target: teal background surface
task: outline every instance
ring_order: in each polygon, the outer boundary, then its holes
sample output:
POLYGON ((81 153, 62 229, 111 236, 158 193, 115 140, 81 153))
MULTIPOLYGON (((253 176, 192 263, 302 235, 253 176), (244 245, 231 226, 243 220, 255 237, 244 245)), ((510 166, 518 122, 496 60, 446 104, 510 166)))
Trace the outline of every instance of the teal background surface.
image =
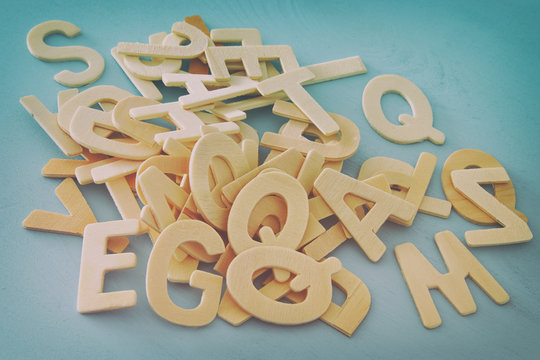
MULTIPOLYGON (((345 162, 344 172, 355 177, 363 161, 374 156, 388 156, 415 164, 419 154, 426 150, 439 158, 427 195, 444 198, 439 177, 446 157, 460 148, 476 148, 492 154, 507 169, 517 192, 517 209, 527 215, 533 235, 539 235, 539 143, 540 130, 539 115, 540 2, 534 1, 158 1, 18 1, 5 3, 0 16, 4 29, 0 44, 3 50, 2 69, 0 141, 2 161, 0 217, 4 235, 0 241, 0 357, 4 359, 155 359, 162 358, 195 359, 217 358, 222 359, 392 359, 396 358, 439 359, 538 359, 540 327, 540 248, 537 237, 525 244, 469 249, 510 294, 511 302, 498 307, 472 281, 468 281, 478 309, 474 314, 462 318, 438 291, 431 291, 443 321, 439 329, 424 329, 393 254, 395 245, 412 241, 440 272, 447 272, 432 237, 437 232, 450 229, 464 242, 464 231, 481 228, 452 213, 448 220, 419 214, 409 229, 387 222, 378 233, 389 249, 378 263, 371 263, 351 239, 331 253, 366 283, 372 295, 372 309, 351 339, 320 321, 297 327, 276 326, 252 319, 237 329, 218 318, 208 326, 194 329, 175 326, 157 316, 146 302, 144 279, 151 243, 145 235, 133 238, 127 251, 136 253, 138 261, 136 268, 106 275, 105 291, 132 289, 138 292, 138 304, 132 308, 83 316, 75 311, 82 241, 79 237, 24 230, 20 222, 34 209, 66 212, 53 193, 60 180, 41 177, 40 171, 50 158, 64 156, 19 103, 19 97, 34 94, 52 111, 56 112, 56 93, 64 89, 52 77, 63 68, 81 72, 86 66, 78 62, 44 63, 31 56, 26 47, 26 34, 35 24, 54 19, 70 21, 82 29, 82 34, 72 40, 56 34, 47 43, 58 46, 77 45, 92 47, 105 56, 106 70, 96 84, 111 84, 139 94, 110 55, 110 49, 121 41, 146 42, 149 34, 169 30, 174 22, 199 13, 210 28, 253 27, 260 29, 264 44, 291 44, 301 66, 359 54, 369 71, 365 75, 309 86, 308 91, 326 110, 351 118, 361 130, 361 143, 355 156, 345 162), (360 103, 365 83, 379 74, 398 74, 414 82, 428 98, 434 111, 434 126, 446 134, 446 143, 440 147, 428 142, 400 146, 383 139, 368 126, 360 103)), ((103 184, 80 187, 99 221, 121 219, 103 184)), ((277 129, 284 122, 267 108, 248 112, 247 123, 263 132, 277 129)), ((201 291, 171 284, 171 295, 180 306, 196 306, 201 291)), ((383 97, 384 110, 391 120, 411 109, 397 94, 383 97)), ((171 101, 178 95, 171 91, 166 100, 171 101)))

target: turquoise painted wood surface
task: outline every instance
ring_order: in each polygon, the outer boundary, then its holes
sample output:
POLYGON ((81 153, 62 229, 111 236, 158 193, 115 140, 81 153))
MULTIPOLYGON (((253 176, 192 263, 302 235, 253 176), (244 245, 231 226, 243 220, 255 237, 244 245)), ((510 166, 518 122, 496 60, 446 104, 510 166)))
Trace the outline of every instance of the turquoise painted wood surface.
MULTIPOLYGON (((355 177, 363 161, 374 156, 389 156, 414 164, 421 151, 433 152, 439 159, 427 195, 443 198, 440 175, 444 160, 457 149, 476 148, 492 154, 505 167, 517 190, 517 208, 528 216, 533 235, 539 234, 538 186, 540 149, 537 138, 540 134, 539 106, 540 4, 536 1, 414 1, 367 2, 363 1, 118 1, 66 2, 17 1, 4 4, 1 17, 5 32, 0 41, 4 50, 3 67, 1 142, 2 162, 0 216, 4 234, 0 244, 0 345, 4 359, 51 358, 59 359, 132 358, 177 358, 268 359, 437 358, 534 359, 540 350, 540 313, 537 306, 540 299, 540 245, 535 237, 530 243, 500 247, 472 248, 472 252, 510 294, 511 301, 502 307, 495 304, 478 288, 469 281, 478 309, 475 314, 462 318, 438 292, 432 292, 444 324, 433 331, 423 328, 392 251, 396 245, 410 241, 442 272, 446 271, 432 237, 441 230, 451 230, 464 242, 464 231, 479 228, 453 212, 448 220, 419 214, 410 229, 386 223, 378 234, 389 250, 378 263, 370 263, 351 239, 332 253, 369 286, 373 306, 354 336, 349 339, 320 321, 297 327, 274 326, 252 319, 237 329, 218 319, 205 328, 192 329, 175 326, 154 315, 145 298, 144 277, 151 244, 145 235, 133 239, 129 248, 138 258, 137 268, 106 275, 105 291, 132 289, 138 292, 138 303, 134 308, 86 316, 75 311, 81 247, 81 238, 24 230, 20 223, 34 208, 63 211, 53 192, 60 180, 43 178, 39 172, 48 159, 63 155, 18 102, 19 97, 34 94, 50 109, 56 110, 56 93, 64 88, 52 79, 61 69, 84 70, 85 64, 75 62, 47 63, 34 59, 26 49, 26 34, 35 24, 52 19, 66 20, 82 28, 83 34, 71 40, 55 34, 46 41, 56 46, 81 45, 96 49, 106 58, 105 72, 96 84, 111 84, 136 92, 108 52, 119 41, 145 42, 149 34, 170 30, 171 24, 193 14, 201 15, 210 28, 258 27, 265 44, 291 44, 301 65, 358 55, 366 62, 368 74, 310 86, 309 91, 326 110, 351 118, 360 128, 361 140, 357 154, 345 162, 344 172, 355 177), (424 92, 433 107, 435 127, 446 134, 446 143, 439 147, 428 142, 401 146, 385 140, 370 128, 360 106, 365 83, 379 74, 397 74, 411 80, 424 92)), ((120 219, 104 185, 88 185, 81 188, 99 221, 120 219)), ((267 109, 249 111, 247 122, 260 131, 277 130, 284 121, 267 109)), ((197 305, 201 292, 182 286, 170 289, 172 298, 184 307, 197 305)), ((398 95, 387 95, 382 99, 386 115, 392 120, 410 108, 398 95)), ((170 93, 165 100, 173 101, 178 94, 170 93)))

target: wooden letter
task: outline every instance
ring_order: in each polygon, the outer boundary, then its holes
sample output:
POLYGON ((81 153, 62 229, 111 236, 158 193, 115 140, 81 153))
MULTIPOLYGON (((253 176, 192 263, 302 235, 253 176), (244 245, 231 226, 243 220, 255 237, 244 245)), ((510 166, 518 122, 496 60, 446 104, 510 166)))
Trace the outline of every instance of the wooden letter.
MULTIPOLYGON (((446 198, 451 202, 453 207, 456 212, 469 221, 479 225, 488 225, 495 224, 496 220, 486 213, 471 201, 459 193, 455 188, 451 179, 451 173, 456 170, 479 168, 489 168, 502 167, 502 165, 491 155, 482 151, 473 149, 464 149, 453 152, 447 159, 444 165, 441 175, 441 182, 446 198)), ((493 184, 493 189, 494 195, 498 200, 526 222, 527 220, 526 216, 515 209, 516 197, 514 187, 511 181, 501 183, 497 183, 493 184)))
POLYGON ((23 222, 23 227, 33 230, 55 232, 65 234, 82 235, 86 225, 97 222, 92 211, 72 178, 67 178, 54 190, 57 196, 68 211, 69 215, 60 214, 42 210, 33 210, 30 214, 23 222))
POLYGON ((369 81, 364 90, 362 101, 364 113, 368 122, 374 130, 387 140, 401 144, 406 144, 419 142, 427 140, 439 145, 443 144, 445 140, 445 135, 440 131, 432 127, 433 123, 433 115, 431 107, 428 100, 419 88, 412 82, 402 77, 395 75, 380 75, 369 81), (413 115, 403 114, 399 116, 398 120, 403 126, 395 125, 391 122, 387 120, 381 106, 381 97, 388 93, 395 93, 406 99, 412 109, 413 115))
MULTIPOLYGON (((320 319, 344 334, 351 337, 360 324, 364 319, 370 309, 371 301, 371 296, 368 288, 362 281, 351 272, 343 268, 332 275, 332 282, 345 293, 346 297, 344 303, 340 306, 331 302, 327 311, 322 315, 320 319)), ((303 301, 303 293, 289 293, 286 297, 295 303, 303 301)))
MULTIPOLYGON (((308 85, 355 75, 364 74, 367 70, 359 56, 347 58, 316 64, 306 66, 316 77, 307 81, 302 85, 308 85)), ((247 115, 244 111, 271 105, 277 100, 287 98, 283 92, 279 92, 274 95, 257 97, 247 99, 229 103, 218 103, 213 110, 214 115, 229 121, 235 121, 245 119, 247 115)))
POLYGON ((302 238, 306 229, 309 215, 309 209, 307 195, 300 182, 291 176, 279 171, 272 171, 259 174, 240 191, 233 204, 228 219, 227 228, 230 243, 234 250, 238 254, 252 247, 266 245, 273 245, 296 249, 302 238), (275 195, 284 199, 286 206, 286 222, 277 236, 270 230, 271 234, 266 239, 261 232, 261 243, 254 241, 249 234, 248 227, 250 215, 257 204, 265 197, 275 195))
POLYGON ((35 96, 31 95, 20 98, 20 102, 23 106, 56 144, 61 149, 64 154, 71 157, 82 153, 83 148, 59 127, 57 120, 57 115, 52 114, 35 96))
MULTIPOLYGON (((140 79, 147 80, 161 80, 163 74, 170 73, 175 73, 179 71, 182 65, 182 59, 168 59, 156 57, 149 61, 141 60, 141 58, 137 56, 125 55, 124 62, 125 65, 129 71, 140 79)), ((187 41, 186 39, 179 37, 174 34, 168 34, 163 32, 149 36, 149 44, 177 46, 187 41)))
POLYGON ((315 78, 314 74, 306 68, 299 68, 299 69, 284 73, 265 80, 259 83, 257 87, 260 93, 265 96, 273 94, 282 90, 291 100, 324 135, 331 135, 337 133, 340 129, 338 124, 334 120, 310 95, 301 84, 306 81, 315 78))
POLYGON ((99 78, 103 72, 105 65, 103 57, 95 50, 87 47, 77 46, 54 47, 47 45, 43 39, 49 35, 59 33, 71 38, 80 34, 81 30, 73 24, 65 21, 54 20, 42 23, 32 28, 27 35, 27 46, 31 54, 40 60, 52 62, 78 60, 85 62, 89 67, 80 73, 75 73, 65 70, 55 75, 54 79, 59 83, 65 86, 72 87, 79 87, 93 82, 99 78))
POLYGON ((452 182, 456 189, 463 195, 496 220, 503 228, 469 231, 465 232, 465 238, 469 246, 481 246, 500 245, 518 243, 530 241, 533 236, 527 224, 519 217, 493 196, 483 189, 479 184, 502 183, 508 183, 510 179, 504 168, 500 167, 492 168, 456 170, 451 173, 452 182))
POLYGON ((196 144, 193 150, 189 168, 189 177, 190 185, 194 200, 202 216, 213 226, 224 231, 227 230, 227 220, 230 208, 221 200, 221 190, 224 185, 248 172, 250 168, 246 158, 239 145, 234 142, 230 137, 221 133, 209 133, 201 138, 196 144), (209 180, 209 170, 214 161, 212 168, 214 177, 215 186, 211 187, 209 180), (224 160, 226 164, 220 166, 215 160, 224 160), (218 167, 223 168, 218 171, 218 167))
POLYGON ((292 176, 295 177, 300 169, 304 160, 304 159, 301 153, 294 149, 289 149, 282 154, 250 171, 222 188, 222 193, 226 200, 232 204, 234 200, 242 188, 265 169, 274 168, 282 170, 292 176))
POLYGON ((385 221, 392 215, 405 222, 410 220, 415 214, 415 206, 410 203, 384 191, 331 169, 324 169, 315 183, 314 188, 338 217, 371 261, 377 262, 385 252, 386 246, 375 234, 385 221), (374 202, 374 206, 361 221, 343 199, 349 194, 374 202))
POLYGON ((152 227, 157 225, 156 231, 163 231, 167 226, 176 221, 174 214, 171 208, 171 204, 178 209, 182 209, 186 202, 188 197, 187 193, 173 181, 154 166, 151 166, 142 172, 137 180, 143 195, 142 196, 146 201, 152 212, 155 222, 147 224, 152 227))
POLYGON ((444 218, 448 218, 450 215, 452 204, 448 201, 427 196, 423 196, 420 200, 420 193, 425 192, 422 184, 428 185, 435 165, 436 159, 434 156, 428 153, 421 153, 416 168, 405 162, 396 159, 385 157, 373 157, 363 162, 358 175, 358 180, 363 180, 379 174, 384 174, 392 188, 392 193, 395 195, 415 203, 419 202, 418 211, 427 214, 444 218), (409 191, 413 187, 417 189, 410 194, 409 191))
POLYGON ((222 277, 202 271, 196 270, 192 273, 189 283, 191 287, 203 290, 201 302, 195 309, 184 309, 176 305, 168 296, 167 283, 167 275, 170 259, 176 248, 185 242, 196 242, 203 246, 209 255, 219 255, 225 250, 223 242, 218 233, 208 225, 200 221, 194 220, 180 220, 167 227, 160 235, 155 243, 149 258, 146 279, 147 298, 153 310, 161 317, 175 324, 194 327, 207 325, 215 318, 221 297, 222 277))
POLYGON ((435 234, 435 241, 448 269, 448 274, 440 274, 425 258, 412 243, 401 244, 395 247, 395 255, 400 266, 404 278, 408 286, 424 326, 430 329, 438 327, 442 322, 428 289, 439 289, 461 315, 468 315, 476 311, 476 306, 466 282, 465 278, 469 276, 493 301, 500 305, 504 304, 509 301, 509 296, 486 269, 482 265, 467 249, 451 231, 444 231, 435 234))
POLYGON ((190 40, 190 44, 185 46, 178 46, 151 44, 131 43, 120 42, 117 47, 120 54, 155 57, 160 57, 174 59, 195 58, 202 54, 207 47, 209 38, 200 30, 193 26, 183 22, 178 22, 172 25, 172 32, 177 35, 190 40))
POLYGON ((136 257, 135 253, 107 254, 107 240, 111 237, 140 234, 139 220, 134 219, 91 224, 85 228, 81 260, 77 306, 77 310, 81 313, 88 313, 111 310, 135 306, 138 294, 133 290, 118 291, 103 293, 103 284, 105 273, 109 271, 134 268, 136 264, 136 257))
POLYGON ((98 135, 94 130, 94 126, 100 126, 112 130, 117 130, 112 123, 111 113, 98 111, 85 107, 80 107, 75 113, 70 124, 70 133, 74 140, 92 151, 127 159, 136 160, 143 160, 151 156, 161 152, 161 146, 155 143, 151 145, 139 142, 132 143, 114 140, 98 135))
MULTIPOLYGON (((117 102, 127 97, 133 96, 131 93, 111 85, 98 85, 90 88, 74 96, 64 103, 58 110, 58 116, 57 120, 59 125, 65 132, 69 134, 72 118, 80 106, 89 108, 98 103, 109 112, 117 102)), ((111 130, 107 130, 102 133, 99 133, 99 135, 107 136, 113 132, 111 130)), ((95 113, 99 114, 99 110, 93 109, 95 113)))
POLYGON ((234 28, 232 29, 226 28, 228 29, 212 29, 210 35, 211 39, 215 42, 220 43, 232 43, 236 42, 240 43, 244 46, 255 45, 262 45, 262 41, 259 29, 251 28, 238 29, 234 28))
POLYGON ((284 72, 292 71, 300 67, 290 45, 267 45, 251 46, 236 46, 208 47, 206 50, 206 55, 211 72, 217 81, 227 81, 231 78, 226 65, 226 61, 233 60, 242 62, 249 77, 254 80, 260 80, 263 76, 259 62, 260 61, 275 60, 279 59, 284 72))
POLYGON ((153 100, 160 101, 164 98, 162 94, 157 87, 152 81, 139 78, 129 71, 125 64, 126 54, 120 54, 117 47, 111 48, 111 54, 112 56, 124 72, 129 79, 141 94, 143 96, 153 100))
POLYGON ((245 310, 261 320, 278 324, 290 325, 307 323, 320 317, 329 307, 332 295, 331 276, 341 269, 341 262, 336 258, 330 258, 320 263, 305 255, 290 249, 278 246, 258 246, 240 253, 231 263, 227 271, 227 287, 234 300, 245 310), (296 276, 290 283, 290 288, 294 291, 298 292, 307 288, 307 295, 304 301, 297 304, 287 304, 273 300, 260 292, 252 283, 253 272, 263 268, 274 268, 274 267, 293 272, 296 276))
POLYGON ((338 138, 337 140, 327 141, 327 137, 312 125, 309 124, 309 120, 305 114, 295 105, 284 101, 277 101, 274 106, 273 112, 278 115, 288 117, 292 119, 280 130, 279 134, 269 132, 265 132, 261 140, 261 145, 275 150, 283 151, 291 148, 295 148, 305 155, 311 150, 316 151, 322 155, 328 160, 343 160, 352 156, 357 149, 360 141, 360 133, 358 127, 350 120, 338 114, 329 113, 340 129, 338 138), (311 141, 301 135, 303 133, 312 134, 316 134, 318 131, 322 142, 311 141))
POLYGON ((157 101, 143 97, 128 97, 118 102, 115 107, 112 113, 112 123, 118 130, 131 137, 146 144, 151 145, 155 143, 154 136, 159 133, 167 132, 170 129, 151 124, 142 122, 135 119, 130 116, 129 111, 133 108, 145 106, 158 105, 157 101))
POLYGON ((188 74, 164 74, 163 81, 166 86, 185 86, 190 94, 179 97, 179 102, 184 109, 192 109, 196 108, 199 110, 205 107, 212 108, 216 102, 256 92, 257 88, 257 82, 246 77, 242 76, 232 76, 228 84, 229 86, 213 90, 208 90, 205 85, 218 84, 212 75, 188 74))
MULTIPOLYGON (((136 120, 143 120, 167 116, 171 121, 179 130, 165 132, 154 135, 154 139, 158 144, 163 145, 166 140, 170 138, 183 141, 198 140, 202 134, 200 128, 206 124, 194 112, 183 109, 181 104, 177 102, 159 104, 132 108, 129 115, 136 120)), ((218 131, 226 133, 234 133, 239 131, 239 127, 235 124, 230 122, 226 122, 209 125, 215 127, 218 131)))

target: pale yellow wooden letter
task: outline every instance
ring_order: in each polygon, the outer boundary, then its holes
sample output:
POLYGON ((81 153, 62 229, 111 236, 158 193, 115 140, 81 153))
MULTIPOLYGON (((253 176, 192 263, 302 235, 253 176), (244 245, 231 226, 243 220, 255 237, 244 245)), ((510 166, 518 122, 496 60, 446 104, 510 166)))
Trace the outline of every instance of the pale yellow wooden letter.
POLYGON ((261 241, 266 245, 283 246, 294 250, 302 239, 307 226, 309 211, 307 195, 300 182, 291 176, 280 171, 273 171, 260 174, 247 184, 239 193, 234 202, 229 215, 227 227, 230 244, 234 250, 238 254, 254 246, 262 246, 262 244, 252 239, 248 230, 250 216, 258 203, 267 196, 276 195, 282 198, 286 204, 286 222, 277 236, 266 230, 261 233, 261 241), (262 234, 270 236, 265 238, 262 234))
POLYGON ((301 68, 278 75, 260 82, 257 87, 260 93, 265 96, 273 94, 282 90, 324 135, 331 135, 337 133, 340 128, 336 122, 316 101, 303 87, 302 83, 315 78, 315 76, 308 68, 301 68))
POLYGON ((357 180, 332 169, 325 169, 315 182, 314 189, 324 200, 344 225, 371 261, 375 262, 379 260, 386 250, 384 243, 377 237, 376 233, 386 220, 392 215, 404 222, 408 221, 416 214, 416 209, 413 204, 368 184, 357 180), (354 212, 347 204, 344 199, 346 195, 351 195, 376 203, 361 221, 354 212))
POLYGON ((103 293, 103 285, 105 273, 109 271, 134 268, 136 264, 136 255, 133 253, 107 254, 107 243, 109 238, 128 235, 139 235, 141 231, 138 220, 132 219, 91 224, 85 227, 81 260, 77 306, 77 310, 81 313, 91 313, 135 306, 138 294, 133 290, 127 290, 103 293))
POLYGON ((436 157, 428 153, 421 153, 418 159, 416 167, 413 167, 409 164, 400 160, 379 156, 370 158, 363 162, 358 175, 358 180, 363 180, 379 174, 384 174, 388 181, 392 189, 393 194, 416 204, 419 203, 417 211, 427 214, 444 218, 449 218, 452 206, 449 201, 427 196, 420 197, 420 194, 425 193, 427 187, 431 178, 436 162, 436 157))
POLYGON ((201 214, 210 224, 219 229, 223 230, 227 230, 227 220, 229 213, 230 207, 226 206, 221 199, 221 190, 224 185, 248 172, 250 168, 246 157, 242 151, 241 147, 225 134, 215 132, 204 135, 196 144, 193 150, 189 168, 189 180, 193 198, 201 214), (209 172, 212 165, 215 186, 211 186, 209 178, 209 172), (220 166, 215 160, 224 160, 224 166, 220 166), (220 171, 218 167, 222 168, 220 171))
POLYGON ((336 258, 331 258, 319 263, 308 256, 290 249, 278 246, 259 246, 243 251, 231 263, 227 271, 227 287, 232 297, 242 308, 261 320, 278 324, 284 324, 289 325, 306 323, 314 320, 321 316, 328 308, 332 296, 331 275, 341 269, 341 262, 336 258), (304 301, 297 304, 288 304, 273 300, 259 291, 252 283, 253 273, 261 268, 275 268, 293 272, 296 276, 290 283, 290 288, 294 291, 298 292, 307 288, 307 295, 304 301))
POLYGON ((140 174, 138 181, 143 197, 146 201, 155 221, 146 224, 152 227, 158 226, 155 230, 160 231, 164 230, 168 225, 176 221, 171 205, 178 209, 182 209, 188 199, 188 194, 180 187, 162 172, 154 166, 151 166, 140 174))
MULTIPOLYGON (((454 210, 467 220, 479 225, 486 225, 495 224, 496 220, 485 212, 473 202, 463 195, 455 188, 451 178, 451 173, 456 170, 482 168, 494 168, 502 166, 493 156, 480 150, 472 149, 462 149, 454 152, 447 158, 441 173, 441 183, 446 197, 452 204, 454 210)), ((519 211, 515 209, 516 201, 516 196, 514 187, 511 180, 505 182, 493 183, 493 189, 494 197, 511 210, 527 223, 527 217, 519 211)))
POLYGON ((339 133, 334 135, 335 139, 326 136, 311 123, 309 119, 296 105, 285 101, 277 100, 273 108, 273 113, 282 116, 292 119, 280 129, 279 134, 269 132, 265 132, 261 140, 261 145, 275 150, 283 151, 294 147, 305 155, 310 151, 314 150, 318 152, 330 161, 341 160, 351 157, 357 150, 360 140, 360 132, 357 126, 350 120, 338 114, 328 113, 339 126, 339 133), (302 136, 302 134, 317 135, 317 141, 312 141, 302 136))
POLYGON ((406 144, 424 141, 426 139, 438 145, 443 144, 445 140, 445 135, 440 131, 433 127, 433 113, 431 107, 427 98, 417 86, 409 80, 400 76, 394 75, 386 74, 377 76, 369 81, 364 90, 362 101, 365 117, 372 128, 381 136, 390 141, 401 144, 406 144), (413 115, 403 114, 399 116, 398 120, 403 126, 395 125, 386 118, 381 106, 381 97, 388 93, 395 93, 401 96, 408 102, 412 109, 413 115))
POLYGON ((146 277, 146 283, 147 297, 151 307, 161 317, 175 324, 194 327, 207 325, 215 318, 221 297, 222 277, 199 270, 195 270, 192 274, 189 281, 190 286, 203 290, 201 302, 195 309, 184 309, 176 305, 169 297, 167 286, 167 273, 172 255, 177 247, 186 242, 196 242, 204 247, 209 255, 219 255, 225 250, 223 242, 218 233, 211 227, 203 222, 195 220, 179 220, 166 228, 160 235, 155 243, 149 258, 146 277))
POLYGON ((71 46, 55 47, 47 45, 43 39, 49 35, 59 33, 71 38, 80 34, 81 30, 73 24, 65 21, 57 20, 52 20, 37 25, 30 30, 27 36, 27 46, 31 54, 40 60, 52 62, 78 60, 85 62, 89 67, 78 74, 68 70, 64 70, 55 75, 54 79, 59 83, 65 86, 76 87, 86 85, 98 79, 104 71, 105 63, 103 57, 95 50, 87 47, 79 46, 71 46))
POLYGON ((429 329, 438 327, 442 322, 429 291, 431 289, 439 289, 461 315, 468 315, 476 311, 476 306, 466 282, 464 278, 469 277, 495 302, 500 305, 504 304, 509 301, 509 296, 506 292, 483 266, 469 251, 451 231, 444 231, 435 234, 435 241, 448 269, 448 273, 442 274, 436 270, 412 243, 406 243, 396 246, 395 254, 405 280, 408 286, 424 326, 429 329))
MULTIPOLYGON (((368 288, 356 275, 344 268, 332 275, 332 283, 345 293, 346 298, 341 306, 331 302, 326 312, 319 318, 326 323, 349 337, 352 336, 367 314, 371 305, 371 296, 368 288)), ((295 303, 303 301, 304 293, 289 293, 286 297, 295 303)))
POLYGON ((479 184, 506 183, 511 180, 503 167, 496 167, 494 168, 487 168, 456 170, 451 173, 452 181, 457 191, 474 203, 480 208, 495 219, 503 228, 496 228, 490 229, 469 231, 465 232, 465 238, 469 246, 480 246, 501 245, 525 242, 530 241, 533 236, 528 225, 517 215, 493 196, 483 189, 479 184))

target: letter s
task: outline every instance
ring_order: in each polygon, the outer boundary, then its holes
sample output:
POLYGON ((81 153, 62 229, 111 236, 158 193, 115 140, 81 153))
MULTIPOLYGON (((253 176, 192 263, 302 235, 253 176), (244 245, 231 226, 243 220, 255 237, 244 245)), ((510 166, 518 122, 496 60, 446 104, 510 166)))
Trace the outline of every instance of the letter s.
POLYGON ((27 36, 27 46, 31 54, 35 57, 43 61, 54 62, 75 60, 79 60, 84 62, 88 65, 87 69, 79 73, 75 73, 68 70, 64 70, 55 75, 54 79, 59 83, 65 86, 72 87, 79 87, 93 82, 99 78, 103 72, 105 66, 103 57, 95 50, 87 47, 79 46, 73 46, 53 47, 45 44, 44 38, 51 34, 60 33, 71 38, 81 33, 81 30, 75 25, 65 21, 54 20, 42 23, 37 25, 30 30, 27 36))

